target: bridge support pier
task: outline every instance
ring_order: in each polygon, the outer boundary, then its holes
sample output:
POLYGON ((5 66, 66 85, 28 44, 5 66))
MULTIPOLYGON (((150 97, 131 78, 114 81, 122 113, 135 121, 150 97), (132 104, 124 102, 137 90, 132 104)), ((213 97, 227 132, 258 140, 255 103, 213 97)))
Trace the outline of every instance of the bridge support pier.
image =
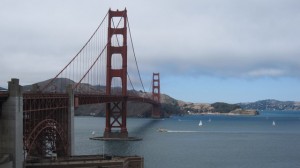
POLYGON ((106 126, 104 134, 104 138, 128 138, 128 133, 126 124, 127 106, 127 97, 124 97, 122 101, 120 102, 107 103, 106 106, 106 126), (120 129, 114 132, 113 128, 117 128, 120 129))
POLYGON ((152 112, 152 118, 153 118, 157 119, 162 117, 161 114, 161 105, 160 104, 158 105, 153 105, 152 112))
POLYGON ((24 159, 23 152, 23 105, 22 88, 19 84, 19 79, 12 79, 8 84, 8 88, 9 96, 7 100, 2 104, 2 112, 0 118, 0 153, 5 154, 12 156, 12 166, 15 168, 22 168, 24 159))
POLYGON ((128 132, 111 132, 105 131, 104 134, 103 138, 106 139, 124 139, 128 138, 128 132))

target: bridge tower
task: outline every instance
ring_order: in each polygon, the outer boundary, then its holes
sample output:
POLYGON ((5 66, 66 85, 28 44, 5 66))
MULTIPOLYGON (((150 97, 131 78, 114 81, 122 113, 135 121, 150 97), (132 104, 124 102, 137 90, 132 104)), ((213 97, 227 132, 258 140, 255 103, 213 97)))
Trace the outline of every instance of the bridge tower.
POLYGON ((115 11, 109 10, 108 19, 108 34, 107 55, 106 90, 106 95, 112 95, 112 82, 113 78, 121 78, 122 88, 122 100, 115 102, 110 103, 106 103, 106 126, 104 134, 104 138, 128 138, 128 133, 126 124, 127 102, 127 13, 126 9, 123 11, 115 11), (118 69, 112 66, 112 57, 116 54, 121 55, 122 68, 118 69), (118 46, 112 46, 112 38, 115 34, 115 36, 119 35, 123 36, 123 43, 118 46), (120 26, 122 28, 115 28, 112 22, 114 17, 117 17, 123 20, 123 22, 119 22, 125 24, 120 26))
POLYGON ((153 73, 152 86, 152 99, 157 102, 158 102, 158 104, 153 106, 152 117, 155 118, 161 118, 161 114, 160 107, 161 109, 160 98, 160 77, 159 73, 153 73))

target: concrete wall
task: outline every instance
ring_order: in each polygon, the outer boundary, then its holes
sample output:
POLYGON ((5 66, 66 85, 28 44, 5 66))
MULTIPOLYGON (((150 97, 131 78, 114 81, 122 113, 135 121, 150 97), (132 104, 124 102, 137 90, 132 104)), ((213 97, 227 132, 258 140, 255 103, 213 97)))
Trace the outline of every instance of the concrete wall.
POLYGON ((13 162, 11 161, 9 162, 5 162, 7 163, 0 164, 0 168, 13 168, 13 162))
POLYGON ((23 153, 23 105, 22 88, 19 84, 19 79, 12 79, 8 84, 9 97, 2 105, 2 113, 0 121, 0 153, 5 153, 13 155, 13 168, 21 168, 23 165, 24 156, 23 153))
POLYGON ((0 154, 0 168, 13 168, 13 160, 12 162, 13 158, 12 160, 12 155, 8 154, 0 154))
POLYGON ((69 151, 68 151, 70 156, 71 156, 75 155, 74 146, 75 148, 74 137, 74 92, 72 88, 72 85, 69 85, 68 88, 69 99, 68 116, 68 134, 69 140, 68 138, 69 144, 69 151))
POLYGON ((92 155, 84 155, 80 156, 77 156, 69 158, 63 158, 56 160, 42 160, 39 162, 34 162, 26 163, 26 168, 71 168, 75 167, 80 168, 95 167, 116 168, 143 168, 144 166, 144 160, 143 158, 138 156, 120 157, 113 157, 109 159, 104 159, 100 156, 92 155))

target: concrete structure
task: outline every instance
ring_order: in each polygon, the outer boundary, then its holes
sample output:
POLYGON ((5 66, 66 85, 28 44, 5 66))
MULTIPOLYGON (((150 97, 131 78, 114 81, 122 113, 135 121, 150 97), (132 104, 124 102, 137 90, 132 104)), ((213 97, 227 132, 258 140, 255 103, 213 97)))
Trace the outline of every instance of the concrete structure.
POLYGON ((35 160, 25 162, 25 167, 28 168, 74 168, 72 167, 81 168, 89 168, 93 167, 94 168, 99 167, 97 168, 103 167, 108 168, 143 168, 144 163, 144 159, 141 157, 136 156, 120 157, 105 156, 104 158, 101 156, 76 156, 68 158, 63 158, 56 160, 50 159, 46 160, 38 160, 38 162, 33 161, 35 160))
POLYGON ((71 156, 75 154, 74 147, 75 147, 74 138, 74 114, 75 110, 74 103, 74 90, 72 89, 72 85, 69 85, 68 88, 69 102, 68 113, 68 126, 69 148, 68 146, 69 151, 68 152, 69 156, 71 156))
POLYGON ((0 119, 0 154, 3 154, 1 159, 5 159, 6 155, 10 156, 8 160, 12 160, 12 165, 7 162, 2 164, 3 167, 9 167, 11 166, 15 168, 21 168, 23 165, 24 156, 23 151, 23 105, 22 88, 19 84, 19 79, 12 79, 8 84, 8 96, 7 100, 2 103, 2 107, 0 119))
POLYGON ((0 168, 13 168, 13 159, 11 154, 0 154, 0 168))

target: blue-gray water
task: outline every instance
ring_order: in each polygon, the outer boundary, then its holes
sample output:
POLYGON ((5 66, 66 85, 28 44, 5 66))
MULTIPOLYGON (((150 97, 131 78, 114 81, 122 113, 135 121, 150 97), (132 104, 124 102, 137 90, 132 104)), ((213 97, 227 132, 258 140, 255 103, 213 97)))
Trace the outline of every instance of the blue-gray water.
POLYGON ((143 141, 131 142, 108 142, 89 140, 92 135, 91 131, 95 131, 97 136, 102 136, 105 124, 104 118, 92 117, 75 117, 75 154, 102 154, 103 150, 106 154, 117 155, 139 155, 144 157, 145 161, 145 168, 164 168, 168 167, 181 168, 287 168, 300 168, 300 111, 296 112, 284 112, 263 112, 258 116, 195 116, 173 117, 161 120, 145 119, 137 119, 129 118, 127 123, 129 134, 133 136, 143 137, 143 141), (172 132, 158 132, 159 127, 170 130, 172 132), (200 128, 198 124, 201 119, 203 126, 200 128), (276 125, 271 125, 274 120, 276 125))

